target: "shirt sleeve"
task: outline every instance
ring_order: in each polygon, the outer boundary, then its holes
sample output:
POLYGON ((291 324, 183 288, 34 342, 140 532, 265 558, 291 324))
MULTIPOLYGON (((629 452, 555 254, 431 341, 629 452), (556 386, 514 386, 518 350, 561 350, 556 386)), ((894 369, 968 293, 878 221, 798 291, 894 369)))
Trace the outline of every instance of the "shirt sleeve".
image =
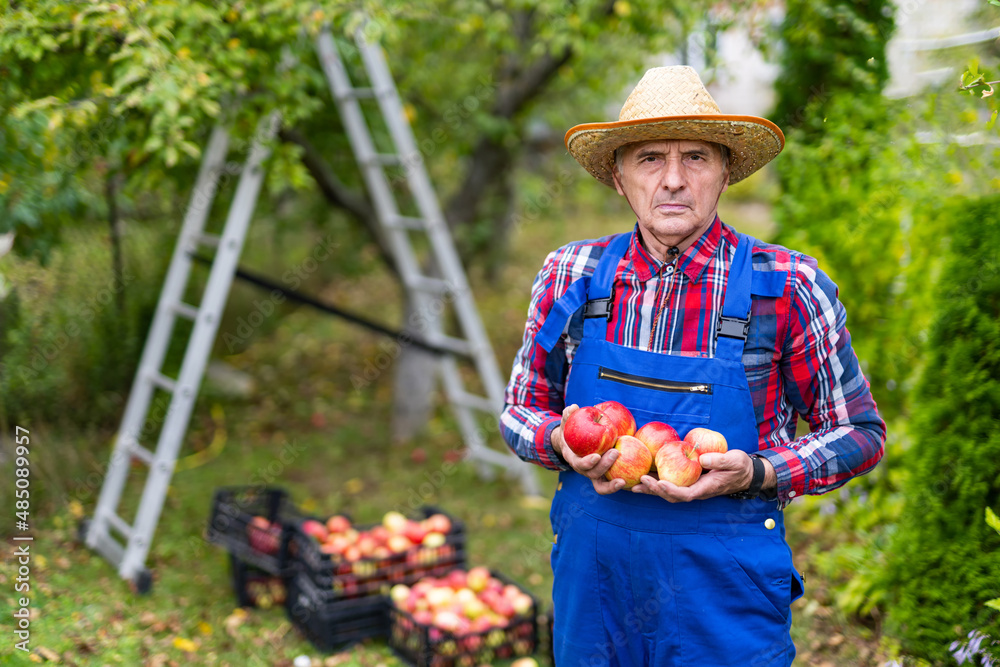
POLYGON ((564 404, 564 393, 566 373, 566 342, 561 339, 549 354, 535 343, 535 338, 556 299, 557 252, 548 256, 542 269, 534 280, 522 345, 515 358, 510 381, 505 391, 505 406, 500 419, 500 429, 505 441, 514 453, 523 460, 534 463, 551 470, 568 470, 569 468, 553 449, 551 442, 551 432, 559 425, 564 404))
POLYGON ((853 477, 870 471, 883 457, 886 427, 879 414, 867 380, 861 370, 846 327, 846 312, 838 297, 838 287, 818 268, 814 259, 802 256, 798 259, 792 291, 788 327, 780 364, 785 397, 796 411, 809 423, 812 432, 785 445, 763 450, 757 453, 771 462, 777 474, 777 497, 783 505, 802 494, 822 494, 837 488, 853 477))

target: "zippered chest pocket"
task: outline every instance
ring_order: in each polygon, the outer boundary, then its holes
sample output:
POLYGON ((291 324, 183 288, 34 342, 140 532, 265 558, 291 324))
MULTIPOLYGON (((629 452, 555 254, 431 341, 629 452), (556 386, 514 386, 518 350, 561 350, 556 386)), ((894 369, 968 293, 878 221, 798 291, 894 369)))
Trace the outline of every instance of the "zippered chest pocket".
POLYGON ((663 421, 681 430, 678 426, 707 424, 710 420, 713 397, 713 384, 707 383, 668 380, 622 371, 601 366, 597 373, 596 392, 597 402, 608 400, 618 401, 630 409, 639 424, 655 421, 663 421))

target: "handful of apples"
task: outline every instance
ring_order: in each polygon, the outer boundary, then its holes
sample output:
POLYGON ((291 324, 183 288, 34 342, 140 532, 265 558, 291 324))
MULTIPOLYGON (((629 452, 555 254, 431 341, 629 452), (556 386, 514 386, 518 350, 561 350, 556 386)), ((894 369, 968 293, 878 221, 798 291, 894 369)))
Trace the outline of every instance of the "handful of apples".
POLYGON ((626 407, 615 401, 605 401, 594 406, 582 407, 567 419, 563 432, 565 443, 579 457, 595 453, 602 455, 612 448, 619 450, 619 456, 606 474, 607 479, 625 479, 627 489, 636 486, 643 475, 650 474, 679 486, 691 486, 703 472, 699 459, 700 454, 712 452, 725 453, 728 449, 727 441, 721 433, 705 428, 693 428, 682 440, 674 428, 662 422, 649 422, 637 430, 635 419, 626 407))

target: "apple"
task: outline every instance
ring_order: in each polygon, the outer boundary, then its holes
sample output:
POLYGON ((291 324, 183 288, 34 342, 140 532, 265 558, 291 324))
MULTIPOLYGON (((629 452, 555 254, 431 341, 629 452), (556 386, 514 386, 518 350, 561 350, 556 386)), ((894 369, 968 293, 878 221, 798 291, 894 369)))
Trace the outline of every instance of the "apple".
POLYGON ((523 657, 511 663, 510 667, 539 667, 537 662, 534 658, 528 657, 523 657))
POLYGON ((614 445, 617 434, 617 427, 605 413, 593 406, 578 408, 567 420, 563 429, 563 437, 567 445, 577 456, 582 457, 595 453, 603 454, 614 445))
POLYGON ((424 547, 434 548, 439 547, 445 544, 446 538, 444 534, 440 532, 428 532, 422 543, 424 547))
POLYGON ((368 535, 378 543, 376 544, 383 545, 387 544, 389 537, 394 533, 392 533, 382 525, 377 525, 368 531, 368 535))
POLYGON ((629 489, 639 483, 641 476, 649 473, 653 460, 652 455, 646 445, 636 437, 625 435, 618 438, 615 445, 620 454, 606 474, 606 478, 610 480, 617 479, 625 479, 625 488, 629 489))
POLYGON ((691 443, 697 448, 698 454, 711 453, 725 453, 728 449, 726 438, 720 433, 716 431, 704 428, 695 428, 686 434, 684 441, 691 443))
POLYGON ((408 521, 403 533, 409 540, 415 544, 420 544, 429 531, 423 526, 421 522, 413 521, 408 521))
POLYGON ((448 516, 437 512, 426 519, 422 523, 422 527, 426 529, 429 532, 436 532, 445 534, 451 532, 452 528, 452 523, 448 516))
POLYGON ((341 515, 334 515, 327 520, 326 525, 327 530, 331 533, 342 533, 351 528, 350 521, 345 517, 341 515))
POLYGON ((529 614, 533 606, 533 601, 531 597, 523 592, 519 592, 517 596, 512 599, 512 604, 515 614, 523 616, 529 614))
POLYGON ((397 584, 390 589, 390 597, 397 606, 401 606, 411 595, 411 589, 407 586, 403 584, 397 584))
POLYGON ((691 442, 679 441, 666 444, 657 451, 656 462, 659 479, 669 481, 678 486, 691 486, 701 475, 702 469, 698 459, 698 453, 696 447, 691 442))
POLYGON ((280 524, 271 522, 266 518, 262 516, 254 516, 247 526, 246 531, 249 543, 252 549, 267 554, 277 554, 280 548, 281 528, 280 524))
POLYGON ((308 519, 302 522, 301 527, 303 532, 320 542, 326 542, 329 535, 329 532, 325 525, 319 521, 312 519, 308 519))
POLYGON ((488 569, 481 566, 470 568, 467 575, 467 586, 476 593, 486 590, 491 575, 488 569))
POLYGON ((674 428, 665 423, 653 421, 644 425, 635 433, 635 437, 642 441, 647 447, 654 459, 654 463, 651 470, 656 470, 655 459, 656 455, 660 448, 668 442, 675 442, 680 440, 678 433, 674 428))
POLYGON ((627 435, 635 435, 636 429, 636 422, 630 411, 623 405, 615 401, 610 400, 597 404, 595 407, 603 412, 611 421, 615 425, 618 436, 627 435))
POLYGON ((401 553, 406 551, 414 545, 405 535, 399 534, 393 534, 388 539, 387 546, 390 551, 394 553, 401 553))
POLYGON ((447 585, 451 587, 454 591, 458 591, 467 587, 467 576, 466 572, 460 569, 455 569, 447 574, 446 581, 447 585))
POLYGON ((397 511, 389 511, 383 516, 382 525, 391 533, 402 533, 405 529, 408 522, 407 518, 404 515, 397 511))

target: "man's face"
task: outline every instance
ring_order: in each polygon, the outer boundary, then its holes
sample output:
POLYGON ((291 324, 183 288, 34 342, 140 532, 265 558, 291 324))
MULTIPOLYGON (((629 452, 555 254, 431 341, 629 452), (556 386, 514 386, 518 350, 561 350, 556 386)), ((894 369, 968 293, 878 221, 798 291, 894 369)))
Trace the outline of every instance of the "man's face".
POLYGON ((728 168, 725 164, 718 146, 704 141, 664 140, 636 143, 624 147, 624 156, 620 175, 615 169, 613 176, 616 190, 626 198, 637 217, 644 244, 657 258, 666 259, 665 250, 676 245, 682 252, 696 240, 714 221, 720 196, 728 187, 728 168))

